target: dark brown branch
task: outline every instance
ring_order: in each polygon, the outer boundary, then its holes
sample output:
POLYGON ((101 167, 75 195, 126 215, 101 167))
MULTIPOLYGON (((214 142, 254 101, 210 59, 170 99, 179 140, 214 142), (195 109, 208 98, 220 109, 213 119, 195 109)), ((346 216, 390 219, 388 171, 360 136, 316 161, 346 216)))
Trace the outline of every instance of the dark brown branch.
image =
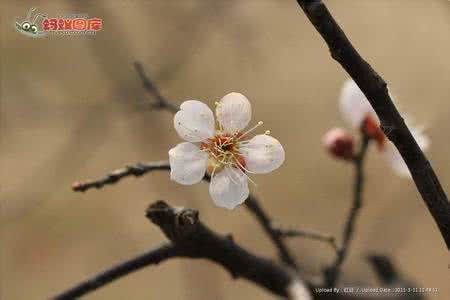
POLYGON ((301 297, 310 295, 309 288, 299 279, 294 271, 287 267, 279 265, 268 259, 254 255, 235 243, 230 236, 223 237, 212 231, 200 222, 198 211, 191 209, 175 208, 162 201, 157 201, 148 208, 146 214, 150 221, 160 228, 172 243, 147 252, 135 258, 129 260, 99 274, 52 298, 54 300, 64 300, 75 299, 91 292, 113 281, 149 265, 157 264, 167 259, 176 257, 185 258, 198 258, 210 260, 222 266, 235 278, 244 278, 278 295, 295 299, 311 299, 301 297))
POLYGON ((83 182, 75 182, 72 186, 73 191, 83 192, 92 188, 100 189, 107 185, 111 185, 116 183, 123 178, 130 176, 139 177, 151 171, 160 170, 170 170, 170 166, 168 161, 159 161, 157 162, 150 162, 138 163, 135 165, 130 165, 120 169, 111 172, 104 177, 94 180, 83 182))
MULTIPOLYGON (((298 266, 294 258, 285 244, 282 238, 278 233, 276 228, 273 226, 273 222, 267 213, 265 212, 257 198, 253 195, 251 193, 244 203, 245 207, 250 211, 264 230, 278 251, 278 255, 283 262, 297 270, 298 266)), ((211 178, 207 174, 204 179, 204 180, 209 182, 211 178)))
POLYGON ((429 161, 421 150, 394 104, 389 94, 386 83, 378 74, 358 53, 334 19, 324 4, 319 0, 296 0, 308 18, 326 42, 334 59, 347 71, 365 95, 376 112, 381 122, 382 127, 386 135, 396 146, 409 169, 416 185, 423 199, 439 228, 448 248, 450 248, 450 203, 429 161))
POLYGON ((297 269, 298 267, 294 258, 285 244, 281 236, 277 234, 276 229, 272 226, 273 222, 268 215, 263 209, 258 200, 257 200, 251 193, 249 197, 244 203, 248 209, 255 217, 271 240, 277 249, 279 257, 281 258, 283 262, 292 267, 297 269))
POLYGON ((179 107, 171 102, 166 100, 160 93, 157 87, 153 83, 145 72, 143 66, 139 62, 135 62, 134 65, 137 72, 142 82, 143 86, 152 98, 154 98, 154 102, 152 103, 152 107, 158 109, 165 109, 175 114, 179 109, 179 107))
POLYGON ((354 158, 353 162, 355 169, 355 179, 353 187, 353 203, 346 221, 344 228, 342 240, 342 246, 338 249, 335 261, 330 266, 325 269, 325 280, 326 286, 333 287, 337 281, 341 272, 341 268, 344 261, 347 256, 349 248, 353 235, 359 211, 362 206, 362 194, 364 182, 364 178, 363 167, 365 155, 366 155, 370 140, 366 135, 364 135, 360 151, 354 158))
POLYGON ((297 299, 298 293, 302 288, 304 293, 309 294, 308 290, 298 278, 295 272, 289 268, 283 267, 268 259, 254 255, 245 249, 236 244, 230 236, 223 237, 212 231, 200 222, 198 211, 190 209, 179 208, 175 208, 162 201, 158 201, 150 206, 147 211, 147 217, 155 224, 161 228, 164 233, 181 251, 180 256, 192 258, 201 258, 210 260, 224 267, 235 278, 244 278, 257 284, 269 290, 278 295, 286 297, 288 296, 297 299), (293 284, 299 288, 293 292, 293 284))
POLYGON ((385 255, 375 254, 370 254, 367 258, 374 271, 377 276, 378 280, 382 286, 387 287, 394 287, 398 289, 404 289, 405 293, 397 293, 393 292, 386 295, 386 298, 391 299, 418 300, 425 300, 424 293, 417 293, 413 291, 420 285, 402 274, 392 260, 392 259, 385 255))
POLYGON ((324 242, 328 244, 336 251, 338 250, 335 237, 330 235, 326 235, 319 233, 311 231, 300 230, 296 229, 289 229, 275 228, 276 234, 277 234, 282 237, 287 238, 298 237, 310 239, 319 241, 324 242))
POLYGON ((394 265, 389 257, 382 255, 371 254, 367 258, 369 262, 374 270, 380 282, 384 285, 391 284, 398 280, 400 276, 394 265))
POLYGON ((170 245, 163 245, 155 249, 149 251, 127 261, 119 264, 77 285, 76 286, 53 297, 52 300, 63 300, 76 299, 97 289, 113 281, 150 265, 154 265, 172 257, 179 256, 178 250, 174 245, 168 244, 170 245))

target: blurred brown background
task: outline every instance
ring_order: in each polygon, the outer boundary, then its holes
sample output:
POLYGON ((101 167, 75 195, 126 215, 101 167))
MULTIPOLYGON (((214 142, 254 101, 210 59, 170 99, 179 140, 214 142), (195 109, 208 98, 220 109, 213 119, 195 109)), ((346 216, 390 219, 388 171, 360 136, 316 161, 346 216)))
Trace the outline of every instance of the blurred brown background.
MULTIPOLYGON (((113 169, 139 161, 167 159, 167 150, 179 142, 169 113, 149 110, 145 104, 148 99, 132 66, 133 60, 141 61, 164 95, 178 103, 189 98, 205 100, 211 105, 229 91, 238 91, 248 96, 253 105, 254 121, 261 120, 284 145, 288 156, 283 167, 269 175, 253 177, 259 185, 253 189, 276 220, 287 226, 339 235, 351 200, 352 167, 329 157, 321 148, 321 137, 331 126, 344 126, 337 109, 336 99, 347 74, 330 58, 326 46, 294 1, 258 0, 232 1, 171 0, 125 1, 1 1, 1 138, 0 142, 1 222, 0 296, 2 300, 19 299, 44 299, 120 261, 140 253, 165 240, 159 230, 145 219, 144 210, 150 202, 161 198, 173 204, 198 208, 204 220, 219 232, 232 233, 238 242, 260 254, 274 255, 274 250, 252 217, 241 207, 231 212, 214 206, 203 183, 188 188, 171 182, 167 173, 154 173, 139 179, 127 179, 114 186, 81 194, 70 191, 71 182, 100 176, 113 169), (104 29, 95 36, 50 36, 36 40, 20 34, 13 28, 16 17, 22 19, 32 6, 51 17, 72 13, 86 13, 103 19, 104 29)), ((432 141, 429 156, 446 190, 450 191, 449 129, 450 105, 450 3, 445 0, 394 0, 329 0, 327 5, 361 53, 387 80, 404 110, 414 115, 417 122, 426 125, 432 141)), ((371 148, 367 166, 365 202, 349 258, 346 262, 342 285, 377 286, 364 256, 369 252, 386 253, 395 260, 401 270, 421 287, 439 288, 439 293, 428 295, 430 299, 449 299, 449 256, 444 244, 412 181, 396 177, 375 148, 371 148)), ((85 299, 275 299, 272 295, 243 280, 233 281, 223 269, 205 261, 172 260, 131 275, 89 295, 85 299)), ((334 258, 328 245, 295 238, 288 243, 307 272, 316 273, 334 258)))

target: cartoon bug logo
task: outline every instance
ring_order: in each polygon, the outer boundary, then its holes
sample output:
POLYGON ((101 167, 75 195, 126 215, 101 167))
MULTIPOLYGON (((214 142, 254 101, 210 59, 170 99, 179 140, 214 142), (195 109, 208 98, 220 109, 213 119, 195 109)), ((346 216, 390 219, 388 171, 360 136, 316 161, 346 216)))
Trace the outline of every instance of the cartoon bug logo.
POLYGON ((16 28, 19 32, 28 36, 35 37, 41 37, 46 35, 47 33, 39 29, 39 27, 37 23, 38 18, 40 17, 44 19, 46 18, 46 16, 39 13, 38 13, 32 18, 33 13, 36 11, 36 8, 31 8, 27 15, 26 19, 21 22, 15 22, 16 28))
POLYGON ((21 33, 33 37, 40 37, 45 36, 48 34, 64 34, 69 35, 90 34, 94 34, 102 29, 103 25, 102 19, 97 17, 91 18, 85 14, 76 14, 54 17, 48 17, 40 13, 33 15, 37 8, 32 8, 28 13, 26 19, 20 22, 16 21, 15 23, 16 29, 21 33), (39 17, 43 19, 38 25, 37 21, 39 17))

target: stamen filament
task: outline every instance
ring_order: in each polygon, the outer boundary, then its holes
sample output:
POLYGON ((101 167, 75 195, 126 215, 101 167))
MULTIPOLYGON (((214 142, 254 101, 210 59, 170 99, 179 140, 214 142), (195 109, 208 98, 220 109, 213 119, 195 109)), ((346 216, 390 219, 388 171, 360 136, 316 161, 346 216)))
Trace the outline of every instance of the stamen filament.
MULTIPOLYGON (((222 145, 225 146, 226 146, 239 141, 242 138, 263 124, 262 120, 261 122, 260 120, 257 124, 242 134, 235 140, 234 139, 239 133, 239 131, 236 132, 226 140, 226 143, 222 145)), ((270 134, 270 131, 266 131, 266 134, 270 134)))
POLYGON ((211 174, 211 178, 213 178, 216 170, 217 166, 215 165, 211 174))
POLYGON ((232 167, 228 168, 226 168, 224 169, 228 172, 228 176, 233 183, 237 185, 237 183, 234 179, 232 175, 230 175, 230 169, 232 169, 232 167))
POLYGON ((250 171, 245 168, 239 161, 233 153, 232 155, 233 157, 238 166, 248 173, 252 174, 256 174, 258 173, 252 172, 250 171))
MULTIPOLYGON (((248 180, 255 186, 257 186, 257 185, 246 173, 241 171, 242 173, 247 179, 248 180)), ((237 172, 239 171, 234 171, 233 168, 231 168, 233 172, 237 172)), ((236 169, 238 169, 237 167, 236 169)))
POLYGON ((247 135, 249 133, 253 131, 257 128, 261 126, 262 124, 263 126, 263 121, 259 121, 257 124, 245 132, 240 136, 238 137, 236 141, 238 141, 243 137, 247 135))

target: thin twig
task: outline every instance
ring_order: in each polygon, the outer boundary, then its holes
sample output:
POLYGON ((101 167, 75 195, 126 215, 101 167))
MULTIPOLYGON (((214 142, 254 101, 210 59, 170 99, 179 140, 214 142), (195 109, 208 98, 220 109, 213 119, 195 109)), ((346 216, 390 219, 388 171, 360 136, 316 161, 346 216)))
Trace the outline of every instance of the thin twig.
POLYGON ((111 185, 116 183, 125 177, 133 176, 135 177, 139 177, 151 171, 160 170, 170 170, 170 166, 168 161, 159 161, 155 162, 148 162, 138 163, 134 165, 130 165, 120 169, 111 172, 105 176, 99 179, 82 182, 75 182, 72 186, 73 191, 80 192, 84 192, 88 190, 93 188, 100 189, 107 185, 111 185))
POLYGON ((379 281, 384 285, 391 284, 398 280, 400 277, 399 273, 390 258, 384 255, 372 254, 367 257, 369 262, 374 270, 377 276, 379 281))
POLYGON ((223 237, 212 231, 200 222, 198 210, 172 207, 162 201, 157 201, 148 208, 146 214, 150 221, 159 227, 171 242, 171 244, 165 245, 122 263, 85 281, 51 299, 56 300, 66 300, 78 298, 91 292, 117 279, 149 265, 156 264, 170 258, 178 257, 185 258, 207 259, 222 266, 235 278, 244 278, 280 296, 286 297, 297 300, 306 300, 311 299, 309 287, 299 279, 297 274, 288 267, 276 263, 266 258, 257 256, 236 244, 230 236, 223 237))
MULTIPOLYGON (((385 287, 394 287, 394 289, 391 289, 391 293, 386 293, 385 295, 386 299, 393 299, 416 300, 424 300, 425 297, 424 293, 416 293, 415 291, 420 284, 410 279, 404 275, 399 271, 397 267, 392 260, 392 259, 385 255, 375 254, 370 254, 367 258, 377 277, 380 284, 385 287), (400 290, 407 291, 400 294, 395 292, 400 290)), ((363 296, 367 296, 367 292, 366 295, 360 295, 363 296)))
POLYGON ((120 263, 105 271, 100 273, 89 279, 51 298, 53 300, 66 300, 75 299, 91 292, 115 280, 148 266, 157 264, 165 260, 179 255, 177 247, 171 244, 164 244, 157 248, 146 252, 136 257, 122 263, 120 263))
POLYGON ((363 135, 363 138, 360 151, 354 158, 353 162, 355 169, 355 178, 353 188, 353 202, 343 230, 342 241, 342 245, 337 252, 336 258, 332 264, 324 270, 326 286, 334 286, 338 279, 341 272, 341 268, 344 261, 347 256, 349 248, 353 235, 359 211, 362 206, 362 195, 364 183, 364 176, 363 169, 364 159, 369 145, 370 139, 367 135, 363 135))
POLYGON ((179 107, 171 102, 166 100, 161 94, 155 84, 153 83, 145 72, 143 66, 138 62, 134 62, 134 66, 142 82, 143 86, 150 96, 154 98, 154 103, 152 103, 152 107, 158 109, 164 109, 169 111, 175 114, 179 109, 179 107))
POLYGON ((323 2, 319 0, 296 0, 308 18, 326 42, 330 50, 331 55, 348 73, 353 79, 367 98, 378 116, 385 134, 395 145, 408 167, 415 183, 424 201, 438 226, 446 245, 450 250, 450 203, 430 163, 420 148, 394 104, 389 94, 386 83, 372 67, 361 57, 332 16, 323 2))
POLYGON ((251 193, 248 199, 243 203, 248 209, 255 217, 271 240, 277 249, 278 255, 282 260, 286 264, 296 269, 298 268, 297 264, 294 258, 285 244, 281 236, 277 232, 273 225, 273 222, 269 216, 264 210, 257 199, 251 193))
POLYGON ((327 235, 312 231, 308 231, 296 229, 288 229, 276 228, 275 230, 278 235, 285 238, 299 237, 304 238, 315 240, 327 243, 328 244, 336 251, 338 250, 338 246, 337 246, 335 237, 330 235, 327 235))

